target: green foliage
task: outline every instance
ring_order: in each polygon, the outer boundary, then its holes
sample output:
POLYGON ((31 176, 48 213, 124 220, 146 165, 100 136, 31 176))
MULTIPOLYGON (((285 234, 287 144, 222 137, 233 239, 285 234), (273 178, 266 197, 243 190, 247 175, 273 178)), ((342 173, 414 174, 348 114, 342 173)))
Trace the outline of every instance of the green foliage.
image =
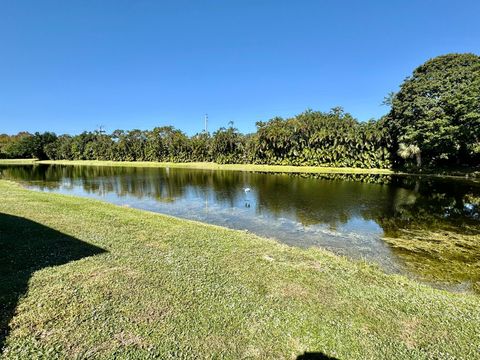
POLYGON ((261 122, 257 123, 258 129, 258 140, 259 144, 256 155, 257 161, 264 164, 295 165, 376 168, 390 168, 390 155, 387 147, 389 143, 388 136, 381 123, 372 121, 365 123, 358 123, 349 113, 344 113, 341 108, 334 108, 331 112, 325 113, 309 110, 291 119, 275 118, 265 123, 261 122))
POLYGON ((209 133, 205 132, 200 133, 196 134, 190 139, 190 143, 191 157, 197 161, 204 162, 208 162, 212 161, 212 157, 210 152, 210 148, 211 138, 209 133))
POLYGON ((110 135, 100 132, 84 132, 76 136, 63 135, 57 138, 53 136, 45 145, 42 153, 38 148, 38 134, 25 136, 25 140, 19 141, 7 137, 2 141, 15 143, 15 150, 4 157, 29 157, 48 158, 54 160, 102 160, 125 161, 188 162, 199 162, 212 161, 222 164, 232 164, 299 165, 372 168, 390 168, 390 155, 388 149, 389 137, 382 122, 371 121, 366 123, 360 123, 340 108, 336 108, 327 113, 307 111, 290 119, 275 118, 269 121, 257 123, 258 133, 243 135, 230 123, 228 128, 222 127, 212 134, 202 132, 189 138, 181 131, 171 126, 157 127, 150 131, 144 131, 136 129, 128 131, 116 130, 110 135))
POLYGON ((29 156, 23 153, 19 153, 20 149, 17 144, 24 137, 32 136, 27 132, 21 132, 16 135, 10 136, 6 134, 0 134, 0 158, 21 158, 29 156))
POLYGON ((399 156, 404 159, 408 159, 411 158, 416 157, 417 161, 417 166, 421 168, 421 152, 420 148, 416 145, 411 144, 407 146, 407 145, 403 143, 399 143, 399 148, 397 152, 398 156, 399 156))
POLYGON ((216 131, 211 135, 205 132, 189 137, 181 131, 171 126, 157 127, 150 131, 137 130, 116 130, 110 135, 101 131, 87 132, 74 136, 63 135, 57 138, 53 133, 35 134, 21 133, 14 136, 0 135, 0 158, 19 158, 36 157, 42 159, 136 161, 179 162, 216 162, 222 164, 247 164, 371 168, 388 169, 398 165, 409 167, 447 167, 462 165, 475 166, 480 164, 480 57, 472 54, 451 54, 431 59, 416 69, 412 76, 406 79, 398 93, 390 93, 382 102, 391 107, 390 113, 377 121, 359 122, 340 107, 333 108, 329 113, 310 110, 288 119, 277 117, 265 122, 257 122, 257 133, 243 135, 231 124, 216 131), (416 166, 411 164, 414 157, 416 166))
POLYGON ((233 123, 232 122, 228 128, 221 128, 214 133, 212 139, 210 147, 210 154, 214 161, 220 164, 231 163, 243 163, 244 136, 239 133, 237 129, 233 127, 233 123))
POLYGON ((464 163, 468 165, 478 164, 480 157, 480 57, 473 54, 450 54, 433 58, 413 71, 412 76, 406 79, 398 93, 394 95, 391 102, 392 108, 388 118, 390 130, 395 139, 396 144, 403 143, 419 147, 425 163, 430 166, 464 163))
POLYGON ((45 149, 49 144, 56 141, 57 137, 54 133, 48 132, 42 133, 36 132, 35 134, 21 133, 12 138, 2 150, 6 156, 4 157, 15 158, 29 158, 48 159, 45 149))

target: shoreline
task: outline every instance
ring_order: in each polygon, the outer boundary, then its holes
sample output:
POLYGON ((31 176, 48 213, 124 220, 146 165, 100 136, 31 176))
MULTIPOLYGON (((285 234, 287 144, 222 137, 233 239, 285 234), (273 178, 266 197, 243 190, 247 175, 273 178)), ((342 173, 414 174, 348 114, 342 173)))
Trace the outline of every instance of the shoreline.
POLYGON ((203 170, 216 170, 231 171, 254 172, 288 173, 301 174, 354 174, 377 175, 418 176, 422 176, 440 178, 460 179, 472 181, 479 181, 478 177, 469 177, 470 173, 466 173, 462 176, 455 172, 453 174, 433 173, 411 173, 386 169, 372 168, 374 169, 360 168, 308 166, 274 165, 244 164, 219 164, 211 162, 189 162, 185 163, 163 162, 133 161, 114 161, 92 160, 47 160, 25 159, 0 159, 0 165, 34 165, 38 164, 51 165, 78 166, 128 167, 169 168, 173 168, 203 170))

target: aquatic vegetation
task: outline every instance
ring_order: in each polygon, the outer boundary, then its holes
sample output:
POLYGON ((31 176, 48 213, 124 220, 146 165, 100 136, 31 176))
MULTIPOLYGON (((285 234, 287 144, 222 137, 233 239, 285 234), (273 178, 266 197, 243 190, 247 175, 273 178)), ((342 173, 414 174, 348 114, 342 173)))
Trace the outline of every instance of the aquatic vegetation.
POLYGON ((457 282, 460 286, 460 290, 475 291, 480 294, 480 228, 465 228, 463 233, 453 230, 403 229, 396 232, 396 237, 386 237, 382 238, 392 247, 395 254, 403 263, 407 271, 419 279, 439 284, 457 282))

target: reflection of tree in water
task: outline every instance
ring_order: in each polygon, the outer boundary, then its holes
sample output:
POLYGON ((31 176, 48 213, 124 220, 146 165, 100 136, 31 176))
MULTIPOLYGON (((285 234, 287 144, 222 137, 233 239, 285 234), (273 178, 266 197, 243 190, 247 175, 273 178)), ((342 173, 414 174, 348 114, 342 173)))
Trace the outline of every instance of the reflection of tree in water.
POLYGON ((51 182, 54 188, 58 187, 58 183, 61 179, 61 176, 53 177, 51 172, 48 172, 48 166, 41 165, 37 166, 27 165, 20 166, 6 165, 4 166, 0 166, 0 176, 7 179, 20 180, 32 182, 51 182))
POLYGON ((342 173, 321 174, 309 173, 293 173, 288 175, 292 177, 297 177, 313 179, 326 180, 345 181, 349 181, 362 182, 372 184, 390 184, 392 180, 393 176, 384 174, 364 174, 360 173, 356 174, 342 173))
POLYGON ((369 212, 364 214, 366 218, 372 218, 384 229, 384 240, 391 248, 393 252, 409 272, 425 280, 433 282, 463 282, 480 292, 480 188, 478 184, 456 181, 447 181, 427 179, 422 180, 411 178, 403 179, 402 185, 408 188, 398 188, 390 201, 390 209, 385 209, 381 214, 369 212))
POLYGON ((118 196, 152 197, 161 201, 170 201, 184 196, 188 190, 200 197, 212 194, 216 201, 233 206, 243 197, 243 187, 250 187, 255 190, 258 211, 265 210, 277 216, 292 214, 304 225, 328 224, 334 227, 345 223, 355 216, 375 221, 380 224, 387 236, 394 236, 396 232, 414 227, 458 228, 458 226, 470 227, 479 223, 479 204, 468 199, 480 196, 480 185, 457 181, 446 181, 408 177, 394 177, 390 175, 334 174, 288 175, 251 173, 231 171, 210 171, 168 168, 71 166, 41 166, 26 166, 4 167, 2 171, 4 177, 34 182, 42 189, 56 189, 64 187, 82 186, 84 191, 101 195, 113 192, 118 196))
POLYGON ((267 176, 259 176, 254 185, 257 190, 258 196, 257 200, 260 208, 265 208, 270 212, 278 216, 286 214, 293 214, 305 226, 320 224, 327 224, 334 228, 349 221, 352 217, 360 216, 364 207, 368 207, 381 210, 383 202, 387 199, 388 191, 387 187, 358 182, 334 181, 320 181, 315 177, 308 178, 288 175, 280 176, 265 175, 267 176))
POLYGON ((480 197, 480 188, 479 184, 457 181, 447 181, 427 179, 404 178, 400 184, 394 183, 397 190, 389 203, 391 207, 380 214, 364 214, 379 222, 387 236, 395 236, 400 231, 416 228, 434 230, 454 230, 466 233, 479 233, 480 205, 473 200, 480 197))
POLYGON ((170 168, 114 167, 40 165, 38 166, 12 166, 0 168, 2 176, 10 179, 27 181, 36 185, 42 190, 54 190, 62 188, 70 189, 76 186, 81 186, 86 193, 93 193, 99 195, 105 195, 111 192, 120 197, 133 196, 140 199, 145 197, 154 198, 159 201, 168 202, 185 196, 186 191, 193 191, 198 197, 204 197, 212 193, 216 201, 234 206, 235 202, 240 198, 247 174, 238 172, 224 171, 213 171, 189 170, 170 168))

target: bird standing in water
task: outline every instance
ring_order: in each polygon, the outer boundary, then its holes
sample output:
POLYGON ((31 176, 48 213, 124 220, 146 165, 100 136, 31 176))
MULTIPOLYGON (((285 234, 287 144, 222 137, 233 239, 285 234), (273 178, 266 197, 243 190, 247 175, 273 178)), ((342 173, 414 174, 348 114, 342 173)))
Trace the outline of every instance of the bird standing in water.
MULTIPOLYGON (((250 208, 250 203, 249 199, 245 198, 245 207, 250 208)), ((248 188, 245 188, 243 189, 246 196, 251 190, 251 189, 247 187, 248 188)))

